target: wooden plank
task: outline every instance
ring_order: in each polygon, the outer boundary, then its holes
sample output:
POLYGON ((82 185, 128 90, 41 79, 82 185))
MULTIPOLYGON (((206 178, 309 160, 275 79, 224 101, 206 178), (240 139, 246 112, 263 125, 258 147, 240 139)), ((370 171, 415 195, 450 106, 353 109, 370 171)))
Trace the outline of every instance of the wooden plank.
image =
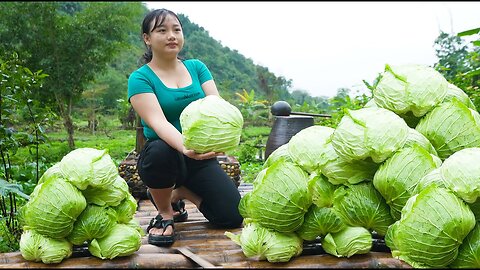
POLYGON ((198 268, 196 264, 192 262, 184 256, 180 254, 140 254, 136 253, 132 255, 124 257, 119 257, 109 260, 110 259, 105 260, 95 257, 91 257, 69 258, 64 260, 58 264, 46 264, 39 262, 26 261, 14 263, 4 264, 0 265, 0 268, 14 269, 23 268, 21 269, 56 268, 74 268, 78 269, 99 268, 113 268, 122 269, 141 268, 145 269, 158 268, 185 268, 187 269, 198 268))
POLYGON ((230 263, 221 264, 222 267, 229 268, 314 268, 333 269, 331 268, 340 269, 365 268, 369 269, 376 268, 413 268, 405 262, 392 258, 388 253, 368 252, 370 253, 359 255, 355 255, 349 258, 338 258, 329 254, 321 255, 317 255, 301 256, 293 258, 288 262, 280 263, 271 263, 265 260, 259 261, 255 259, 248 258, 243 261, 230 263))
POLYGON ((216 266, 211 263, 198 255, 192 252, 186 247, 181 247, 176 249, 179 252, 183 255, 190 259, 203 268, 216 268, 216 266))
MULTIPOLYGON (((112 260, 102 260, 91 255, 85 246, 82 251, 78 246, 74 250, 74 254, 59 264, 44 264, 40 262, 34 262, 26 261, 19 252, 4 253, 0 255, 0 268, 148 268, 199 268, 203 267, 228 268, 411 268, 408 264, 393 258, 388 250, 381 250, 386 246, 380 240, 374 237, 374 247, 370 253, 363 255, 356 255, 350 258, 338 258, 325 252, 318 243, 306 242, 301 256, 293 258, 288 263, 271 263, 265 260, 260 261, 256 258, 247 258, 240 246, 224 235, 226 230, 236 234, 241 232, 242 228, 230 229, 222 229, 214 228, 196 207, 190 202, 186 200, 186 208, 189 213, 189 219, 185 222, 175 223, 177 239, 171 247, 160 247, 148 244, 147 233, 142 239, 142 244, 138 251, 130 256, 116 258, 112 260)), ((150 221, 157 213, 152 203, 147 199, 138 200, 138 207, 135 216, 144 232, 150 221)), ((241 184, 239 190, 241 194, 251 191, 254 186, 241 184)))

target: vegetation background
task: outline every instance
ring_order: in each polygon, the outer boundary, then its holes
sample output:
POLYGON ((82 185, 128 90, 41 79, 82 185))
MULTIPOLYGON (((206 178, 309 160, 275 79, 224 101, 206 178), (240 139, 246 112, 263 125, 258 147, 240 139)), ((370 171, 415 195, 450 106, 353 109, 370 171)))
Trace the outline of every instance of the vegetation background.
MULTIPOLYGON (((117 166, 135 148, 137 117, 126 99, 128 75, 141 65, 140 59, 144 51, 140 28, 144 16, 149 10, 142 2, 1 2, 0 9, 0 104, 0 252, 17 251, 21 229, 17 214, 19 208, 27 201, 43 172, 57 162, 73 149, 84 147, 107 149, 117 166)), ((208 30, 190 21, 187 14, 178 14, 183 25, 186 43, 181 55, 185 58, 198 58, 207 64, 215 79, 222 96, 241 110, 245 123, 239 148, 227 154, 235 156, 241 164, 243 180, 248 182, 253 180, 263 164, 261 145, 265 145, 274 120, 270 112, 270 106, 277 100, 287 101, 294 111, 321 114, 331 114, 331 118, 315 117, 315 124, 336 127, 346 109, 360 109, 372 95, 351 93, 349 88, 340 88, 334 97, 314 97, 302 90, 291 89, 291 80, 274 74, 266 67, 257 65, 234 49, 228 48, 209 36, 208 30)), ((441 33, 432 46, 440 60, 432 65, 450 81, 465 91, 479 109, 480 107, 479 85, 480 81, 479 40, 469 45, 462 36, 478 34, 480 28, 466 31, 458 35, 441 33)), ((375 81, 363 81, 371 90, 375 81)))

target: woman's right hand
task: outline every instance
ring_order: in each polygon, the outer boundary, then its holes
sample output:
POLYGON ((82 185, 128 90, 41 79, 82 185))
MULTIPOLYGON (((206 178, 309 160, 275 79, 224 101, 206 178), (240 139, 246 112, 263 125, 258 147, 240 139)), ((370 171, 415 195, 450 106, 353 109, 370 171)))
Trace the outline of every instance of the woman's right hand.
POLYGON ((193 150, 188 149, 184 148, 183 150, 183 154, 190 158, 198 160, 210 159, 220 155, 223 155, 224 153, 211 152, 201 153, 197 153, 193 150))

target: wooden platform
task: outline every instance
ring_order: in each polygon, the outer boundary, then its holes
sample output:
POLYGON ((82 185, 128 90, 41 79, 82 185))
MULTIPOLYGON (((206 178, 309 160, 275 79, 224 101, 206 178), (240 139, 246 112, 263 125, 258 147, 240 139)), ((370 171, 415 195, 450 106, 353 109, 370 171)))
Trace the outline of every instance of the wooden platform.
MULTIPOLYGON (((177 241, 169 248, 159 247, 148 244, 146 235, 142 239, 142 246, 137 252, 130 256, 117 258, 110 260, 103 260, 91 255, 86 248, 76 248, 72 256, 58 264, 46 264, 27 261, 22 257, 20 252, 4 253, 0 255, 0 268, 127 268, 187 268, 191 269, 206 268, 411 268, 408 264, 392 258, 390 252, 382 251, 382 246, 375 246, 370 253, 363 255, 355 255, 349 258, 337 258, 324 252, 320 244, 312 242, 304 244, 304 250, 301 256, 297 257, 286 263, 272 263, 245 257, 240 247, 224 235, 225 229, 213 229, 204 217, 192 203, 186 201, 186 208, 189 213, 188 221, 176 224, 177 241)), ((156 215, 156 211, 152 203, 148 200, 140 200, 135 218, 139 220, 141 226, 145 230, 151 218, 156 215)), ((239 187, 242 196, 253 188, 250 184, 241 183, 239 187)), ((241 228, 228 231, 235 233, 241 233, 241 228)))

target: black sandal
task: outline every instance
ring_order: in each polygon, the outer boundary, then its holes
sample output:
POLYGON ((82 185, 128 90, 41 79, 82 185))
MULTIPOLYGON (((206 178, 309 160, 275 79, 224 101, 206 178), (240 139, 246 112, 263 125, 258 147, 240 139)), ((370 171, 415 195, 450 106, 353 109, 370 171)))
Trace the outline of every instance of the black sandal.
POLYGON ((185 208, 185 202, 182 200, 180 200, 176 202, 178 203, 172 203, 172 207, 175 212, 179 212, 181 214, 175 215, 174 214, 174 218, 173 218, 175 222, 185 222, 188 218, 188 213, 185 208))
POLYGON ((157 217, 152 218, 149 225, 146 230, 149 234, 148 237, 148 243, 153 245, 160 246, 170 246, 174 243, 175 239, 175 232, 174 230, 172 235, 154 235, 150 234, 149 231, 153 228, 162 228, 164 233, 168 226, 172 226, 172 229, 174 229, 174 220, 170 219, 168 220, 162 219, 164 218, 160 215, 155 216, 157 217))
MULTIPOLYGON (((181 214, 174 215, 174 219, 173 217, 174 222, 183 222, 187 221, 188 217, 188 213, 185 208, 185 202, 182 200, 180 200, 176 202, 178 203, 171 203, 172 207, 172 208, 175 212, 179 212, 181 214)), ((152 196, 151 195, 148 189, 147 190, 147 196, 151 202, 152 202, 155 207, 156 208, 157 208, 152 196)))

